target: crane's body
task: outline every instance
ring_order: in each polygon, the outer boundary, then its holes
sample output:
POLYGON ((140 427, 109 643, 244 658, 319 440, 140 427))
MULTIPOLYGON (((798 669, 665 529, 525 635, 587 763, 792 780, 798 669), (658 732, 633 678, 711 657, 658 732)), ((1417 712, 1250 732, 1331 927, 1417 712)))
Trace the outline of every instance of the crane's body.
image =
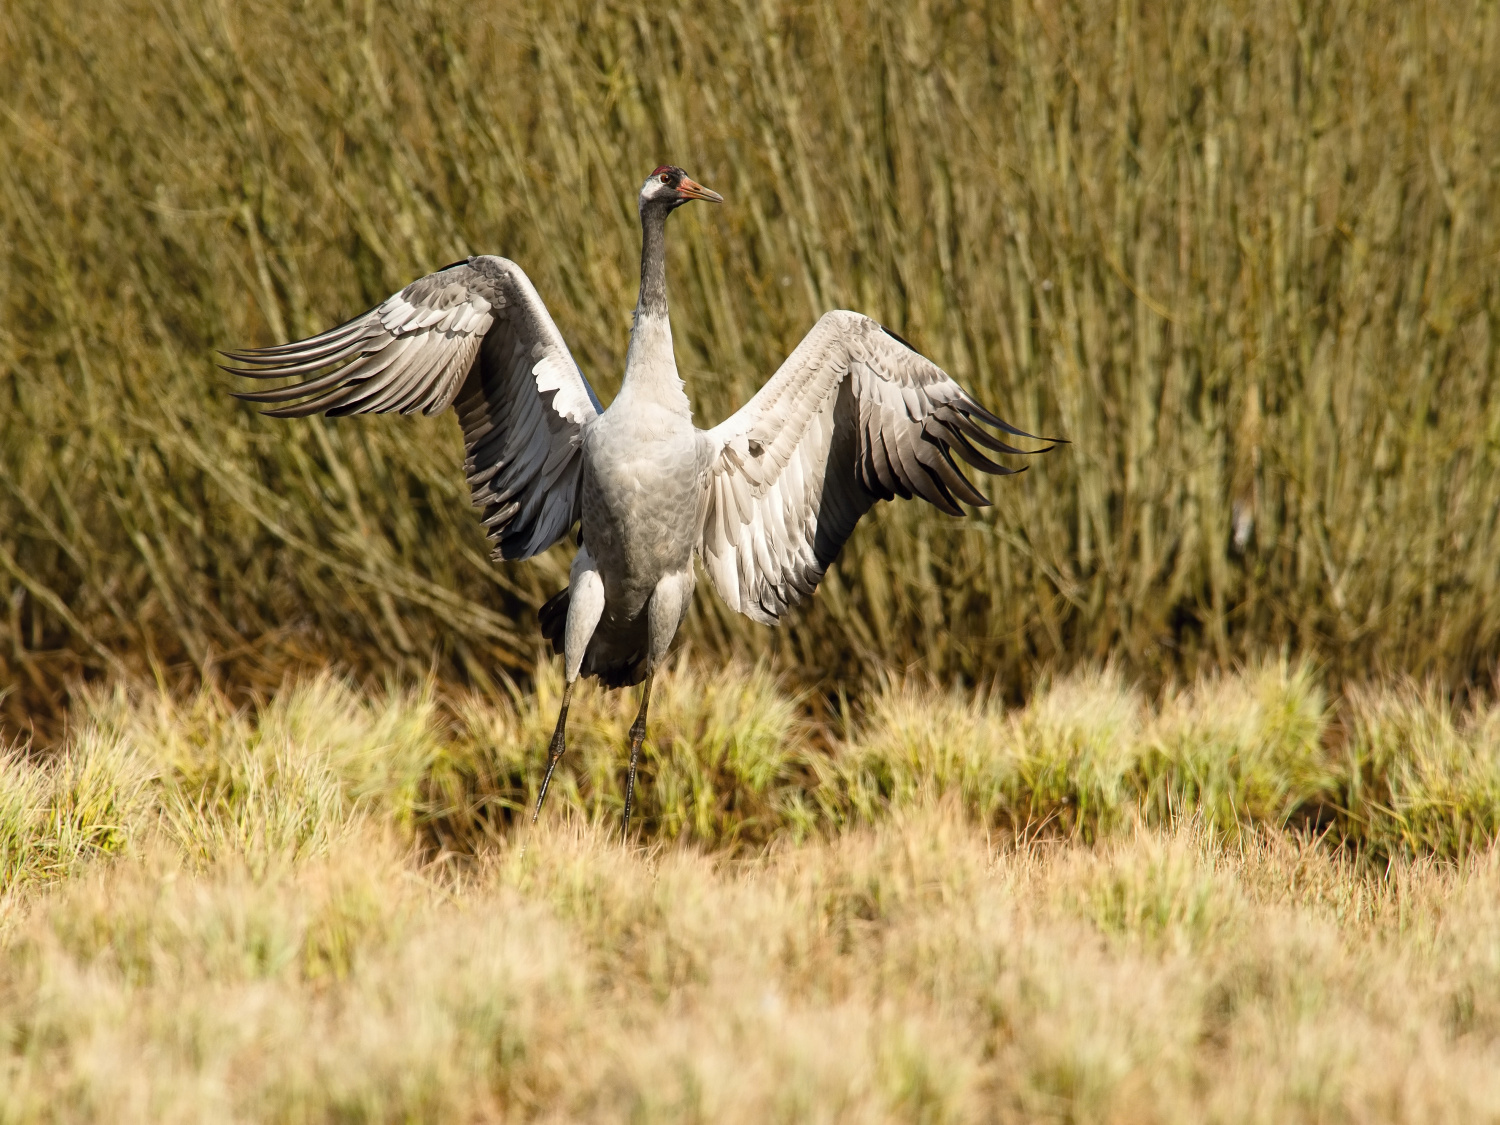
POLYGON ((577 679, 592 675, 610 687, 645 683, 632 737, 623 822, 628 833, 635 775, 654 675, 687 613, 695 585, 695 557, 725 601, 754 620, 769 623, 810 594, 864 512, 879 499, 920 496, 955 516, 959 501, 988 503, 954 464, 953 455, 990 474, 1012 473, 974 448, 1020 454, 976 423, 1030 438, 983 408, 937 367, 875 321, 852 312, 828 312, 758 394, 728 421, 708 431, 696 429, 673 351, 665 281, 665 224, 670 211, 693 199, 722 201, 677 168, 662 166, 648 178, 639 199, 643 236, 641 284, 621 391, 606 410, 593 393, 524 272, 504 258, 475 257, 418 280, 365 314, 309 340, 232 354, 252 377, 305 377, 302 382, 240 397, 285 405, 265 412, 276 416, 456 410, 464 432, 469 486, 500 559, 529 558, 579 526, 580 545, 567 587, 539 611, 543 634, 564 657, 565 691, 533 822, 564 749, 568 707, 577 679))
POLYGON ((566 609, 565 669, 571 679, 582 670, 616 687, 639 682, 642 670, 659 664, 685 613, 694 587, 694 546, 701 513, 706 451, 690 421, 653 405, 624 410, 613 405, 583 430, 579 550, 570 586, 543 616, 544 634, 554 633, 553 613, 566 609), (592 591, 597 581, 603 602, 592 591), (598 608, 592 629, 587 623, 598 608))

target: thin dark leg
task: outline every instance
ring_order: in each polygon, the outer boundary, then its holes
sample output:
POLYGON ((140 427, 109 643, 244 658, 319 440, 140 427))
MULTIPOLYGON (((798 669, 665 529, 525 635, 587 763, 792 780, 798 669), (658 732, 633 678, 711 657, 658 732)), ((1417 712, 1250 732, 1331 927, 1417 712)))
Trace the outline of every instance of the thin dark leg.
POLYGON ((536 824, 555 769, 565 750, 565 726, 574 684, 570 682, 565 685, 560 712, 550 746, 548 766, 539 792, 532 820, 532 826, 536 824))
POLYGON ((636 718, 630 730, 630 757, 625 796, 622 841, 628 842, 635 782, 639 753, 646 732, 648 708, 654 675, 654 671, 649 673, 644 683, 640 707, 636 718))

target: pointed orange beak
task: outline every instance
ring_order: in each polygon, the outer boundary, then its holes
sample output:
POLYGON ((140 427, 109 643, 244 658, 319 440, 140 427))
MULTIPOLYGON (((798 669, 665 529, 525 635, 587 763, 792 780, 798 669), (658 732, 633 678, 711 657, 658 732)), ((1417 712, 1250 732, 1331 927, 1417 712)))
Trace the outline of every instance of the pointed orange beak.
POLYGON ((701 185, 689 178, 684 177, 677 186, 677 190, 680 195, 690 199, 695 199, 718 203, 723 203, 723 197, 717 193, 701 185))

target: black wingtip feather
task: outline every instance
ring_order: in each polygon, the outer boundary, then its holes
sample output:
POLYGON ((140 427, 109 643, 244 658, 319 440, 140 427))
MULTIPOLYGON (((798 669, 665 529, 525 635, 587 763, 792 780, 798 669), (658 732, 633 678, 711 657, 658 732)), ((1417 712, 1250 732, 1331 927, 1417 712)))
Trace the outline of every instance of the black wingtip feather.
MULTIPOLYGON (((316 405, 311 403, 294 403, 286 406, 268 408, 259 412, 265 416, 282 418, 299 417, 318 412, 316 405), (311 407, 311 409, 302 409, 306 407, 311 407)), ((259 405, 279 400, 265 398, 260 392, 231 392, 232 397, 259 405)))
MULTIPOLYGON (((959 408, 965 414, 1013 436, 1044 442, 1051 443, 1048 448, 1054 448, 1060 444, 1069 444, 1068 439, 1038 436, 1018 428, 996 415, 972 398, 967 398, 959 408)), ((1046 452, 1045 449, 1032 452, 1046 452)))
MULTIPOLYGON (((1062 444, 1070 444, 1068 439, 1036 436, 1016 427, 989 411, 976 401, 970 398, 963 405, 964 412, 1013 436, 1050 443, 1045 449, 1030 451, 1022 450, 1000 444, 990 446, 996 451, 1024 455, 1031 455, 1047 452, 1062 444)), ((883 332, 916 354, 923 355, 911 342, 888 326, 876 321, 883 332)))
POLYGON ((973 468, 991 475, 1008 475, 1010 471, 1007 467, 986 457, 971 445, 962 434, 950 430, 936 435, 923 434, 924 440, 939 442, 955 452, 973 468))
POLYGON ((918 349, 902 336, 884 324, 879 324, 881 330, 910 350, 920 355, 918 349))
POLYGON ((266 409, 259 411, 263 416, 282 419, 306 417, 319 412, 320 407, 315 403, 298 403, 286 406, 266 409))
MULTIPOLYGON (((230 366, 224 362, 216 365, 222 370, 234 376, 253 379, 270 379, 280 377, 277 371, 262 371, 230 366)), ((255 363, 259 361, 252 357, 241 353, 219 352, 220 355, 234 363, 255 363)))

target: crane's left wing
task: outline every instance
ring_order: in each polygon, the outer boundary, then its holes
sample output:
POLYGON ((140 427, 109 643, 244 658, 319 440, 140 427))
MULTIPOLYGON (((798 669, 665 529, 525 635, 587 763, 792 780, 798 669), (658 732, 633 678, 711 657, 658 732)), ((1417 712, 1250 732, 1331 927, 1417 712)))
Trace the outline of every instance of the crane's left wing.
POLYGON ((921 497, 954 516, 963 514, 958 502, 989 504, 954 464, 953 453, 979 470, 997 475, 1018 472, 986 458, 975 446, 1010 455, 1028 452, 999 441, 979 423, 1022 438, 1033 438, 990 413, 938 367, 871 318, 846 310, 826 313, 761 390, 728 420, 703 435, 709 446, 708 502, 700 540, 700 553, 713 586, 731 607, 759 622, 773 624, 785 610, 810 595, 864 513, 880 499, 921 497))
POLYGON ((318 336, 284 345, 226 354, 241 365, 233 373, 258 378, 299 377, 299 382, 267 391, 242 392, 236 397, 278 405, 264 412, 276 417, 298 417, 320 412, 334 417, 360 413, 439 413, 452 405, 462 426, 467 454, 465 463, 472 499, 494 544, 497 559, 532 557, 564 536, 578 516, 581 429, 603 409, 529 279, 516 263, 495 256, 477 256, 418 279, 367 312, 318 336))

